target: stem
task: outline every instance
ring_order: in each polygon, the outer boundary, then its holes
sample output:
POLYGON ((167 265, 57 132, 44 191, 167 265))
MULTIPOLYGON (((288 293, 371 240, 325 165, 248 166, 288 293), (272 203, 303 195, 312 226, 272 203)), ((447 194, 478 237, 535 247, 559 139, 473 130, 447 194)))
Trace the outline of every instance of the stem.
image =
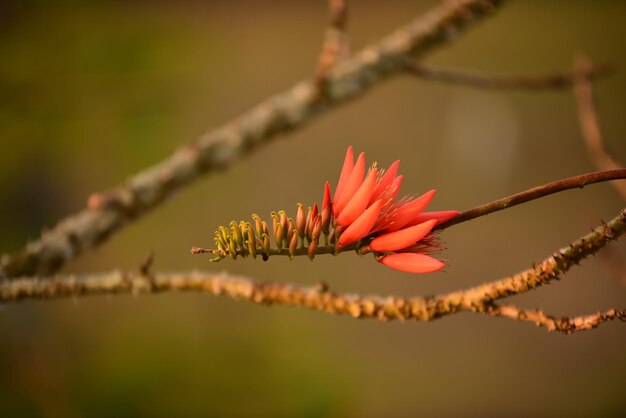
POLYGON ((610 180, 622 179, 626 179, 626 169, 618 169, 614 170, 600 171, 572 177, 557 181, 544 185, 535 187, 528 190, 475 207, 462 213, 458 216, 450 220, 435 227, 435 230, 441 230, 446 229, 454 225, 464 222, 495 212, 505 209, 549 195, 563 191, 576 188, 582 188, 587 185, 610 180))
MULTIPOLYGON (((318 246, 314 255, 322 255, 329 254, 336 255, 342 252, 356 250, 357 248, 355 244, 338 249, 335 246, 329 245, 318 246)), ((193 254, 213 254, 224 258, 228 256, 228 252, 217 249, 210 249, 199 247, 192 247, 191 252, 193 254)), ((276 248, 270 248, 266 256, 291 256, 288 248, 284 248, 280 249, 276 248)), ((308 256, 308 247, 299 247, 295 249, 293 256, 308 256)), ((251 255, 247 248, 237 248, 235 252, 238 256, 246 257, 251 255)), ((262 256, 264 253, 262 248, 257 247, 257 256, 262 256)))

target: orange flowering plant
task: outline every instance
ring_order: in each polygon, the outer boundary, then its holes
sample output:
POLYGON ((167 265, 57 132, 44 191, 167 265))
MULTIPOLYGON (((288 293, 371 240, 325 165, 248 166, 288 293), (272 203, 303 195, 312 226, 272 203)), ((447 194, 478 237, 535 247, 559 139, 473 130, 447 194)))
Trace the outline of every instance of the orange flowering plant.
POLYGON ((285 255, 291 258, 300 255, 306 255, 311 259, 320 254, 336 254, 353 249, 360 254, 372 253, 376 260, 389 267, 411 273, 427 273, 441 270, 446 264, 431 255, 443 248, 432 230, 438 224, 448 221, 461 212, 453 211, 423 212, 437 191, 431 190, 416 198, 406 197, 397 200, 403 177, 398 175, 399 161, 393 162, 387 170, 379 170, 375 163, 366 171, 365 153, 360 153, 355 163, 353 148, 349 147, 346 154, 340 176, 332 198, 329 182, 325 184, 321 209, 316 203, 305 212, 303 204, 298 204, 295 221, 283 211, 271 212, 274 247, 271 242, 268 224, 256 214, 252 215, 252 222, 231 222, 228 228, 221 226, 215 233, 216 249, 192 248, 193 253, 210 253, 216 255, 210 261, 219 261, 228 256, 233 258, 250 256, 255 258, 259 255, 265 260, 274 255, 285 255))

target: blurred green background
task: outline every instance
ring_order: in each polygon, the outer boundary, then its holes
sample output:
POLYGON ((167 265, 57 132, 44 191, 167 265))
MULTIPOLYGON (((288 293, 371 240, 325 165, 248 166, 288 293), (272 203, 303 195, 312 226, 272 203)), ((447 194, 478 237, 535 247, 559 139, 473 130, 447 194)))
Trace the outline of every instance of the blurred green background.
MULTIPOLYGON (((462 314, 431 323, 378 323, 277 306, 269 308, 200 294, 164 294, 155 296, 98 297, 4 305, 0 312, 0 415, 10 417, 212 416, 339 417, 415 416, 617 416, 624 413, 625 333, 622 322, 568 337, 509 320, 462 314)), ((431 208, 460 210, 549 181, 595 170, 584 150, 570 91, 521 92, 473 90, 398 76, 359 99, 274 142, 227 171, 203 179, 96 250, 64 268, 67 273, 136 268, 149 250, 155 251, 157 271, 211 269, 271 280, 311 284, 325 279, 335 291, 382 294, 425 295, 465 288, 521 270, 618 213, 624 204, 607 183, 567 192, 452 228, 443 235, 449 249, 441 256, 452 261, 446 272, 415 277, 351 255, 267 262, 225 260, 216 266, 188 252, 191 245, 210 245, 215 226, 284 208, 292 212, 297 202, 320 202, 324 180, 335 181, 348 144, 385 166, 401 157, 405 194, 440 189, 431 208)), ((91 192, 107 189, 267 97, 312 73, 327 19, 326 2, 244 1, 79 1, 53 2, 20 0, 1 3, 0 21, 0 252, 14 251, 66 214, 81 209, 91 192)), ((426 58, 434 66, 528 75, 569 70, 574 53, 585 51, 596 61, 614 63, 619 73, 597 83, 598 108, 608 146, 619 160, 626 161, 624 109, 626 105, 625 1, 516 1, 453 43, 426 58)), ((554 285, 509 300, 526 308, 539 307, 559 316, 624 306, 626 289, 598 259, 589 259, 554 285)), ((355 51, 435 5, 434 1, 350 2, 349 35, 355 51)), ((612 252, 623 258, 625 244, 612 244, 612 252)))

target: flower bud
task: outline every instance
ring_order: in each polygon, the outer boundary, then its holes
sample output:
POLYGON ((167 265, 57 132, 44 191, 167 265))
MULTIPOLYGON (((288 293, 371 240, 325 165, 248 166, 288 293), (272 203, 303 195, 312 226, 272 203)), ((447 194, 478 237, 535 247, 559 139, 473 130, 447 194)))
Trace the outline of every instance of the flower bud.
POLYGON ((268 235, 263 233, 262 237, 263 243, 262 247, 263 253, 263 260, 266 261, 268 260, 270 251, 270 240, 268 235))
POLYGON ((253 218, 255 224, 255 228, 256 234, 260 237, 264 232, 262 226, 262 222, 260 218, 257 214, 253 214, 252 216, 252 220, 253 218))
POLYGON ((230 226, 232 235, 236 243, 239 247, 243 247, 243 237, 242 232, 239 226, 235 221, 231 221, 230 226))
POLYGON ((312 261, 314 259, 318 246, 318 244, 316 240, 313 240, 309 245, 307 254, 309 258, 312 261))
POLYGON ((277 233, 277 229, 279 224, 279 221, 277 213, 274 211, 272 211, 270 215, 272 219, 272 226, 274 235, 278 234, 277 233))
POLYGON ((278 212, 279 218, 279 223, 283 230, 283 237, 287 238, 288 226, 288 218, 285 211, 283 210, 282 210, 278 212))
POLYGON ((321 215, 317 215, 312 231, 312 241, 314 241, 319 242, 319 238, 321 234, 322 228, 322 217, 321 215))
POLYGON ((236 260, 237 258, 237 254, 236 249, 235 242, 232 238, 229 242, 229 246, 228 250, 229 254, 233 260, 236 260))
POLYGON ((322 210, 322 215, 321 213, 322 219, 321 223, 322 227, 322 230, 325 235, 329 235, 329 230, 332 212, 332 208, 329 206, 322 210))
POLYGON ((304 207, 301 203, 298 203, 297 206, 296 225, 296 229, 298 234, 301 239, 304 239, 305 232, 306 226, 306 217, 304 207))
POLYGON ((294 231, 293 231, 289 246, 289 253, 290 259, 293 259, 298 243, 298 234, 294 231))
POLYGON ((288 225, 286 237, 287 241, 290 243, 292 238, 292 234, 296 234, 297 236, 297 232, 295 230, 294 223, 292 219, 290 217, 288 220, 288 225))
POLYGON ((254 230, 251 224, 247 222, 246 228, 247 226, 247 233, 248 235, 247 240, 248 250, 250 254, 253 258, 256 258, 257 251, 256 244, 256 239, 254 230))
POLYGON ((283 232, 283 228, 279 225, 276 229, 275 239, 276 243, 276 245, 279 250, 283 248, 283 238, 284 240, 283 232))
POLYGON ((264 221, 261 222, 262 226, 262 233, 258 235, 261 236, 264 234, 268 235, 269 237, 269 233, 268 224, 264 221))

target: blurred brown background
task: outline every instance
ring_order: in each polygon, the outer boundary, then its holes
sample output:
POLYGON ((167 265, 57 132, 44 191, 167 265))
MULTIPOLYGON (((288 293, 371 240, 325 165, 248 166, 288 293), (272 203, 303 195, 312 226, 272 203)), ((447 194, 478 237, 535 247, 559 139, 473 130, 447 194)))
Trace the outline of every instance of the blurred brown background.
MULTIPOLYGON (((283 307, 264 307, 198 294, 166 294, 155 296, 101 297, 4 305, 0 312, 0 415, 11 417, 211 416, 342 417, 413 416, 618 416, 626 406, 622 385, 626 371, 624 323, 610 323, 596 330, 568 337, 509 320, 463 314, 431 323, 377 323, 283 307)), ((431 208, 461 210, 529 187, 596 169, 588 159, 579 133, 572 94, 568 91, 522 92, 473 90, 399 76, 374 89, 371 93, 274 142, 226 172, 201 180, 94 252, 67 266, 67 273, 136 268, 149 250, 155 250, 157 270, 213 269, 248 275, 258 279, 312 283, 325 279, 337 291, 404 295, 441 293, 492 280, 525 268, 617 213, 624 205, 607 183, 567 192, 452 228, 443 235, 449 249, 441 256, 452 261, 446 273, 415 277, 351 255, 267 262, 226 260, 214 265, 188 252, 191 245, 209 245, 216 225, 283 208, 293 212, 296 203, 320 201, 324 180, 336 181, 345 149, 350 143, 384 166, 401 157, 405 194, 440 189, 431 208)), ((89 194, 120 183, 135 172, 169 155, 175 148, 312 73, 327 20, 326 2, 249 1, 245 2, 77 1, 66 2, 24 1, 2 2, 0 15, 0 252, 13 251, 64 215, 82 208, 89 194)), ((624 49, 626 3, 619 1, 516 1, 454 43, 428 56, 427 63, 442 67, 528 75, 568 70, 574 53, 585 50, 595 61, 614 63, 619 73, 597 83, 598 107, 608 146, 619 160, 625 161, 626 56, 624 49)), ((610 307, 623 308, 626 290, 597 259, 589 259, 556 284, 510 300, 516 304, 560 315, 589 313, 610 307)), ((436 1, 351 1, 349 33, 355 51, 430 8, 436 1)), ((612 249, 623 258, 626 246, 617 243, 612 249)))

